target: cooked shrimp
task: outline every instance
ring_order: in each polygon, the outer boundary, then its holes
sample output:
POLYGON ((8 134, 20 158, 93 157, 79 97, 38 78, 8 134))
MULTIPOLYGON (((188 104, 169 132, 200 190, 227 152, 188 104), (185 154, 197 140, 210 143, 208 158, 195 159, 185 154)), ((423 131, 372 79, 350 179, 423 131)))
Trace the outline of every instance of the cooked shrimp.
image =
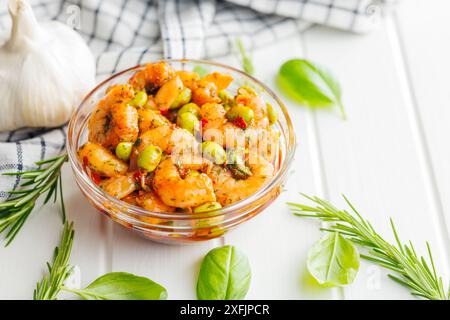
POLYGON ((214 129, 221 129, 223 125, 227 122, 226 116, 226 111, 224 107, 220 104, 216 103, 206 103, 201 106, 200 115, 202 118, 207 120, 203 126, 205 130, 213 128, 214 129))
POLYGON ((154 96, 150 95, 147 96, 147 101, 144 107, 144 108, 148 109, 157 110, 158 108, 156 103, 154 99, 154 96))
POLYGON ((138 124, 138 114, 136 108, 126 103, 120 103, 122 104, 114 105, 111 109, 111 127, 109 131, 112 133, 110 143, 113 148, 120 142, 135 142, 139 133, 138 124))
POLYGON ((194 136, 184 129, 179 128, 172 124, 168 125, 164 125, 145 131, 138 139, 133 148, 130 160, 130 169, 137 169, 137 160, 139 153, 143 151, 146 147, 151 145, 159 147, 165 154, 171 154, 185 163, 198 161, 200 164, 202 161, 196 158, 196 155, 201 153, 200 145, 197 141, 194 136))
POLYGON ((171 141, 172 134, 174 130, 174 124, 168 125, 163 125, 146 131, 139 136, 135 144, 134 144, 130 158, 130 170, 138 170, 137 160, 140 153, 143 152, 146 147, 151 145, 159 147, 163 152, 170 153, 173 148, 173 144, 171 141))
POLYGON ((183 89, 183 83, 180 78, 177 76, 163 84, 156 94, 154 100, 160 110, 168 110, 176 100, 183 89))
POLYGON ((270 127, 266 128, 251 128, 246 131, 246 146, 249 151, 250 161, 257 161, 257 157, 262 156, 272 162, 274 161, 278 153, 280 133, 270 127))
POLYGON ((192 90, 195 90, 197 87, 197 83, 200 79, 200 77, 198 73, 181 70, 182 71, 177 71, 176 73, 179 77, 183 83, 184 87, 186 87, 192 90))
POLYGON ((267 114, 266 106, 262 98, 257 95, 252 89, 244 87, 240 87, 238 91, 238 95, 236 97, 236 103, 239 105, 243 105, 248 107, 252 109, 254 114, 254 126, 261 128, 265 128, 269 127, 269 120, 267 114))
POLYGON ((175 127, 174 125, 168 125, 166 126, 162 126, 151 129, 143 133, 139 138, 139 143, 136 147, 137 151, 140 152, 148 145, 153 145, 157 146, 166 153, 172 153, 176 147, 179 151, 181 147, 186 150, 190 148, 194 149, 198 147, 198 143, 195 139, 189 132, 184 129, 175 127))
POLYGON ((139 134, 138 121, 138 114, 136 108, 126 103, 134 97, 134 93, 130 86, 126 85, 117 85, 108 91, 106 98, 101 101, 95 110, 88 124, 89 130, 89 141, 98 143, 107 148, 115 148, 119 142, 134 142, 139 134))
POLYGON ((134 192, 121 199, 123 201, 129 204, 136 206, 138 206, 136 199, 137 197, 137 192, 134 192))
POLYGON ((203 78, 203 80, 209 82, 213 82, 216 86, 219 91, 227 88, 233 80, 232 76, 228 74, 223 74, 218 72, 214 72, 207 75, 203 78))
POLYGON ((169 120, 165 117, 158 111, 145 108, 140 108, 139 110, 138 108, 139 124, 138 122, 139 127, 139 131, 141 134, 151 129, 166 125, 170 125, 171 124, 169 120))
POLYGON ((128 173, 124 175, 119 175, 105 180, 100 183, 100 187, 106 192, 112 196, 116 198, 121 199, 129 195, 134 192, 137 188, 136 182, 133 173, 128 173))
POLYGON ((257 163, 249 163, 249 168, 252 174, 245 179, 236 179, 229 170, 222 167, 216 166, 214 167, 209 175, 213 182, 215 194, 219 203, 223 206, 229 205, 246 198, 258 190, 273 176, 274 170, 273 165, 262 157, 259 157, 257 163))
MULTIPOLYGON (((195 171, 188 171, 184 178, 181 176, 178 168, 171 157, 168 157, 161 162, 154 175, 154 189, 164 203, 167 205, 175 207, 184 208, 196 207, 206 202, 210 202, 215 201, 216 198, 214 193, 212 181, 206 174, 195 171)), ((195 165, 183 165, 181 169, 194 170, 198 169, 200 165, 193 164, 195 165)))
POLYGON ((146 146, 150 145, 154 145, 159 147, 162 151, 166 152, 170 151, 172 146, 170 142, 172 134, 174 129, 173 125, 166 126, 162 126, 151 129, 145 132, 140 136, 136 145, 137 152, 142 152, 146 146))
MULTIPOLYGON (((247 129, 243 130, 227 120, 225 108, 221 104, 205 103, 200 110, 200 115, 202 119, 206 119, 202 128, 203 139, 209 141, 213 141, 227 148, 234 149, 238 147, 246 147, 251 150, 258 151, 253 154, 257 155, 261 155, 265 157, 270 158, 275 152, 279 142, 279 133, 269 126, 265 126, 265 122, 267 118, 261 119, 257 123, 263 127, 259 127, 254 124, 247 129)), ((263 111, 258 112, 261 115, 263 111)))
POLYGON ((138 196, 136 197, 136 201, 137 205, 147 210, 154 212, 174 212, 176 208, 167 205, 163 202, 161 200, 155 192, 139 192, 138 196))
POLYGON ((241 129, 229 122, 225 116, 226 111, 221 104, 207 103, 201 107, 200 114, 203 120, 205 119, 202 131, 203 139, 209 141, 213 141, 227 148, 236 148, 238 145, 245 146, 245 132, 241 129))
POLYGON ((141 90, 145 89, 149 93, 153 93, 159 88, 166 82, 170 80, 175 74, 175 71, 172 66, 171 66, 165 62, 157 62, 159 63, 147 64, 144 69, 138 72, 132 77, 128 81, 133 88, 137 90, 141 90))
POLYGON ((123 174, 128 171, 128 165, 124 162, 115 157, 109 150, 98 144, 90 142, 86 142, 78 151, 78 155, 82 162, 95 172, 102 176, 108 177, 112 177, 123 174))
POLYGON ((199 107, 206 103, 218 103, 222 100, 218 97, 218 89, 215 83, 203 80, 201 80, 197 82, 197 88, 192 91, 192 102, 196 103, 199 107))

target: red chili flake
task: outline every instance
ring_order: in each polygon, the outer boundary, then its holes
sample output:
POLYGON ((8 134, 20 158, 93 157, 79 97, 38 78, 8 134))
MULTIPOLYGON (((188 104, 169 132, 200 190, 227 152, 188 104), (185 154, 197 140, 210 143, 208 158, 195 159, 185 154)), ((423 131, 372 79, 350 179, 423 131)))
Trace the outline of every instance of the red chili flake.
POLYGON ((188 174, 189 170, 190 169, 183 168, 181 164, 177 163, 178 164, 175 164, 181 177, 184 179, 187 174, 188 174))
POLYGON ((89 162, 87 156, 84 156, 83 159, 83 167, 86 171, 86 167, 88 166, 89 162))
POLYGON ((247 124, 243 118, 239 116, 237 117, 236 117, 233 123, 240 128, 245 129, 246 129, 248 125, 247 124))
POLYGON ((101 181, 101 178, 99 174, 95 172, 91 172, 91 177, 93 181, 96 185, 99 185, 101 181))
POLYGON ((162 115, 164 116, 168 114, 169 110, 170 109, 160 109, 161 116, 162 115))
POLYGON ((208 120, 206 118, 202 118, 201 121, 201 125, 203 129, 208 123, 208 120))
POLYGON ((134 173, 133 177, 138 183, 141 179, 142 172, 139 170, 138 170, 134 173))

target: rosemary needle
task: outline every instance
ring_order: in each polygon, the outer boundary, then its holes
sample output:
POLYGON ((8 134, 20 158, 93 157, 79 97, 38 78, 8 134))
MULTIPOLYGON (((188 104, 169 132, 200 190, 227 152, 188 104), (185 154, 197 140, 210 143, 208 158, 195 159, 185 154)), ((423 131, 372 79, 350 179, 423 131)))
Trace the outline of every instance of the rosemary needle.
POLYGON ((240 38, 236 38, 236 44, 239 50, 239 51, 241 58, 241 64, 244 71, 249 74, 252 75, 254 74, 255 70, 252 60, 249 55, 248 55, 242 42, 240 38))
POLYGON ((0 233, 6 232, 5 238, 6 246, 10 244, 18 233, 35 207, 37 201, 42 195, 46 194, 43 204, 46 205, 53 195, 55 203, 59 194, 63 223, 65 220, 65 210, 64 201, 62 195, 61 170, 62 166, 67 160, 67 154, 37 162, 38 169, 20 172, 5 173, 2 175, 15 176, 19 176, 23 182, 21 184, 21 189, 17 190, 9 191, 11 197, 6 201, 0 204, 0 233))
POLYGON ((294 203, 288 203, 293 213, 298 216, 316 218, 324 221, 331 222, 331 227, 321 229, 330 232, 338 232, 366 250, 366 254, 361 254, 362 258, 377 264, 394 272, 388 276, 396 282, 410 289, 411 293, 416 296, 432 300, 446 300, 450 299, 449 293, 444 288, 442 278, 437 274, 433 258, 429 244, 427 243, 428 262, 424 257, 418 256, 411 241, 406 244, 402 243, 391 219, 391 225, 396 241, 395 245, 391 244, 382 238, 368 221, 363 218, 345 196, 343 197, 353 213, 338 209, 327 201, 319 198, 302 195, 318 205, 314 207, 306 205, 294 203))
POLYGON ((46 276, 38 283, 33 295, 33 300, 56 300, 58 294, 61 290, 65 281, 69 276, 74 268, 69 265, 68 261, 70 257, 74 236, 73 223, 65 222, 61 241, 59 246, 55 248, 52 264, 47 263, 47 266, 49 274, 46 276))

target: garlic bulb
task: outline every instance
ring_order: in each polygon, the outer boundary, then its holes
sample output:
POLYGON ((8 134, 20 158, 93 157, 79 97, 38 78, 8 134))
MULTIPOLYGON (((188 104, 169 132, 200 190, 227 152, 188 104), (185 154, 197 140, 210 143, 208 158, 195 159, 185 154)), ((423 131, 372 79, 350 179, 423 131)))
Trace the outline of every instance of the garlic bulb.
POLYGON ((55 127, 65 123, 82 98, 95 83, 95 61, 89 49, 79 34, 64 24, 55 21, 42 23, 38 23, 30 5, 24 0, 9 0, 9 11, 12 18, 12 27, 11 36, 0 49, 0 131, 11 130, 23 127, 55 127))

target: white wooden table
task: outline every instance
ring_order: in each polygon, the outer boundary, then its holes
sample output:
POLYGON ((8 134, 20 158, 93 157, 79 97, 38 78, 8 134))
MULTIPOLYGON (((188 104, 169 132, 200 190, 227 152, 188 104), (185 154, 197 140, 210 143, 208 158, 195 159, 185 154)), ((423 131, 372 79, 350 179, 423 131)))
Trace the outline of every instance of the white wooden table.
MULTIPOLYGON (((125 271, 147 276, 165 286, 171 299, 194 299, 196 278, 201 259, 212 248, 225 244, 235 244, 249 256, 253 272, 252 284, 247 299, 406 299, 411 298, 407 291, 386 278, 384 271, 371 264, 363 263, 355 283, 343 289, 324 289, 313 284, 307 275, 305 264, 308 249, 320 236, 319 223, 294 217, 285 205, 285 201, 300 201, 298 192, 322 196, 342 206, 341 192, 347 195, 356 206, 387 238, 392 239, 388 218, 393 216, 403 239, 412 239, 424 254, 424 241, 430 241, 440 271, 447 281, 450 262, 450 154, 448 140, 450 136, 450 94, 448 76, 450 69, 450 2, 446 0, 408 0, 401 3, 396 13, 383 19, 378 30, 368 35, 360 36, 316 26, 303 34, 254 53, 254 61, 258 78, 275 88, 274 77, 281 63, 289 58, 305 57, 329 66, 340 79, 344 92, 344 102, 349 119, 343 122, 338 113, 313 112, 286 100, 296 130, 298 145, 293 171, 284 191, 275 203, 259 216, 223 238, 190 246, 170 246, 153 243, 122 228, 95 211, 78 191, 68 167, 64 171, 65 198, 69 218, 75 222, 76 236, 71 261, 81 268, 82 282, 85 286, 101 274, 111 271, 125 271)), ((46 207, 33 215, 13 244, 7 248, 0 248, 0 299, 29 299, 44 270, 44 263, 51 258, 53 247, 58 243, 61 227, 56 208, 46 207)), ((231 57, 222 61, 236 65, 237 61, 231 57)))

